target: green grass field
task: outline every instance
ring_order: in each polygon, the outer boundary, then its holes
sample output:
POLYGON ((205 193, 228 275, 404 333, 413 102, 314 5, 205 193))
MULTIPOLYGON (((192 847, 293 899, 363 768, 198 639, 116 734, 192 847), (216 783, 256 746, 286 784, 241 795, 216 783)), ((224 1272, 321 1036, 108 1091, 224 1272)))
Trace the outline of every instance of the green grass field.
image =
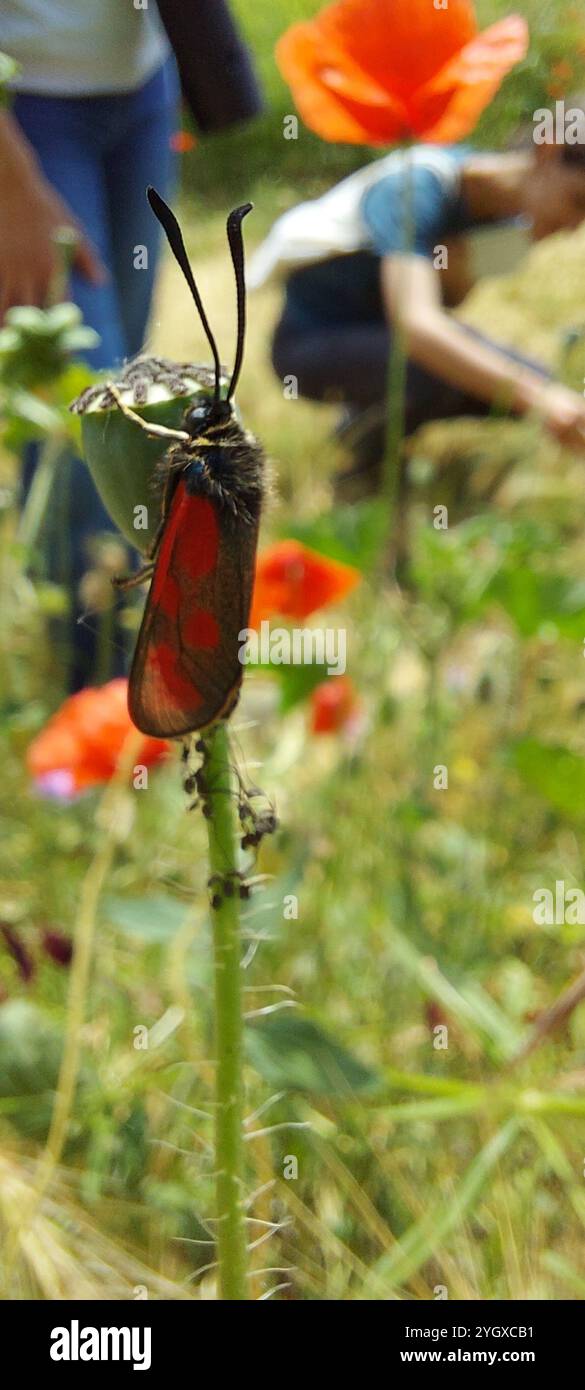
MULTIPOLYGON (((268 365, 268 338, 279 305, 273 291, 254 296, 239 404, 271 456, 276 484, 261 540, 293 536, 364 571, 360 587, 326 620, 348 628, 348 672, 362 700, 362 723, 353 737, 311 735, 307 704, 273 679, 251 674, 233 723, 235 758, 276 802, 282 829, 262 850, 258 868, 269 880, 246 910, 247 1106, 250 1117, 246 1187, 253 1199, 253 1233, 251 1295, 303 1300, 583 1299, 585 1005, 568 992, 584 971, 585 915, 567 909, 562 921, 535 921, 535 891, 584 889, 583 836, 585 813, 585 499, 583 464, 544 440, 535 422, 466 421, 429 427, 410 445, 409 576, 404 588, 380 582, 373 569, 377 511, 333 509, 329 478, 340 459, 330 438, 334 411, 284 399, 268 365), (431 525, 436 505, 449 508, 448 531, 431 525), (448 770, 448 787, 437 787, 437 768, 448 770)), ((47 612, 59 597, 24 578, 10 505, 5 508, 1 596, 3 782, 0 809, 0 922, 22 941, 36 968, 25 983, 13 950, 0 948, 0 1223, 8 1238, 1 1297, 128 1299, 140 1285, 154 1298, 214 1298, 211 1096, 211 963, 203 817, 186 809, 175 762, 152 774, 148 794, 119 791, 114 817, 95 792, 68 806, 42 800, 31 789, 24 768, 25 746, 60 698, 47 635, 47 612), (40 1204, 32 1204, 68 1016, 68 971, 43 949, 48 929, 70 937, 91 917, 97 934, 70 1142, 40 1204), (18 1254, 12 1228, 28 1210, 27 1236, 18 1254), (140 1029, 152 1030, 146 1051, 135 1046, 140 1029)), ((234 305, 223 231, 224 213, 242 196, 254 197, 249 244, 260 239, 278 211, 354 167, 364 152, 326 147, 303 132, 298 143, 282 141, 282 117, 292 103, 272 64, 272 43, 288 22, 317 8, 307 0, 239 0, 235 6, 258 56, 269 109, 255 129, 203 142, 185 164, 182 204, 191 256, 225 358, 233 351, 234 305)), ((563 353, 563 333, 585 323, 584 232, 541 246, 512 281, 491 282, 476 291, 464 313, 484 330, 540 355, 579 388, 585 369, 582 345, 563 353)), ((497 143, 544 98, 547 73, 566 51, 565 7, 533 0, 534 56, 506 85, 478 132, 483 144, 497 143)), ((162 274, 151 345, 180 360, 204 352, 189 300, 173 266, 162 274)), ((508 10, 497 0, 477 5, 483 24, 508 10)))

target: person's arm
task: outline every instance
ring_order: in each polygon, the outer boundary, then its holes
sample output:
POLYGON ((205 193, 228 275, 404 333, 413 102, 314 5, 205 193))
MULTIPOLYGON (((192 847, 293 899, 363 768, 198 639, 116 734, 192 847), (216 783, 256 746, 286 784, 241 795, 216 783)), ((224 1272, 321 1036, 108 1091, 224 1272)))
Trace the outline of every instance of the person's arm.
POLYGON ((98 284, 105 279, 105 270, 73 215, 42 173, 34 152, 10 112, 1 110, 0 115, 0 324, 7 309, 14 305, 44 305, 52 277, 59 266, 58 251, 51 237, 60 227, 73 227, 78 235, 74 258, 75 267, 92 282, 98 284))
POLYGON ((390 255, 383 258, 381 270, 383 299, 388 319, 401 331, 409 357, 429 372, 449 384, 483 400, 523 413, 538 412, 551 433, 567 447, 585 451, 585 401, 576 392, 543 378, 529 367, 514 361, 494 347, 477 340, 446 312, 442 305, 439 274, 428 260, 420 256, 390 255))
POLYGON ((157 7, 177 61, 183 93, 197 125, 205 133, 218 132, 259 115, 263 108, 262 94, 248 46, 241 37, 237 24, 227 0, 157 0, 157 7))

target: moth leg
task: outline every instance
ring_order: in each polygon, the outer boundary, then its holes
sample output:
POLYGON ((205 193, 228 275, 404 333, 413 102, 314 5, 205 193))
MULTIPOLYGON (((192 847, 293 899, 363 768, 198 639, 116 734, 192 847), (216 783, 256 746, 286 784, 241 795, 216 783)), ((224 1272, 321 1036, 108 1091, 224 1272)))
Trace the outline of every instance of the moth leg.
POLYGON ((170 507, 175 486, 175 482, 172 471, 169 471, 164 484, 161 502, 161 520, 152 545, 150 553, 154 556, 160 542, 170 507))
POLYGON ((166 522, 166 511, 160 521, 153 539, 145 553, 147 557, 147 562, 134 575, 113 577, 112 583, 117 589, 124 590, 132 589, 152 578, 156 557, 166 522))
POLYGON ((154 571, 154 562, 151 561, 140 568, 135 574, 128 576, 114 576, 111 581, 113 586, 117 589, 125 591, 135 588, 151 579, 154 571))
POLYGON ((115 385, 109 384, 108 389, 123 415, 137 425, 151 437, 167 439, 185 443, 190 441, 190 436, 187 432, 168 428, 145 420, 122 401, 119 391, 115 385))
POLYGON ((165 507, 158 525, 153 540, 145 552, 148 563, 153 564, 156 559, 166 522, 167 512, 165 507))

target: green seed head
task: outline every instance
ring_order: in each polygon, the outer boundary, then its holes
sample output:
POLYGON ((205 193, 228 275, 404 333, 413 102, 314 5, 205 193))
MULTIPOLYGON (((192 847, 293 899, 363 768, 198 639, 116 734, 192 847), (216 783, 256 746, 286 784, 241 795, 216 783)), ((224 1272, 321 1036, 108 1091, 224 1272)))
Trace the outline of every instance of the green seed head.
MULTIPOLYGON (((122 401, 144 420, 171 428, 180 428, 188 405, 212 397, 214 388, 214 374, 210 368, 190 363, 178 364, 163 358, 139 357, 122 369, 117 376, 89 388, 71 405, 72 411, 82 417, 82 440, 84 456, 98 490, 112 518, 126 539, 141 552, 146 553, 156 534, 160 519, 160 496, 154 484, 155 471, 169 446, 163 439, 151 437, 136 423, 121 412, 108 387, 114 384, 122 401)), ((227 374, 221 388, 227 390, 227 374)))

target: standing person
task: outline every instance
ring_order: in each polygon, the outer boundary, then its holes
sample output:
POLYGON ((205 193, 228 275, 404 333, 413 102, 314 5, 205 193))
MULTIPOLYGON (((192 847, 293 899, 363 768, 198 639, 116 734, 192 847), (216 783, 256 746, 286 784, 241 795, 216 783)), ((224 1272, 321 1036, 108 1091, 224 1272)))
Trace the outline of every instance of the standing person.
MULTIPOLYGON (((380 477, 384 445, 388 370, 392 339, 398 329, 408 355, 405 428, 407 436, 428 420, 469 414, 484 415, 499 406, 521 414, 537 410, 550 433, 569 447, 585 452, 585 403, 580 395, 551 380, 542 366, 465 327, 449 312, 469 291, 474 279, 473 251, 477 236, 522 224, 533 241, 578 226, 585 217, 585 145, 532 144, 526 149, 485 154, 466 147, 418 146, 371 163, 316 200, 299 205, 281 217, 251 263, 249 281, 252 287, 278 275, 285 280, 285 301, 272 341, 272 362, 279 377, 295 376, 300 394, 316 401, 340 401, 346 406, 346 436, 355 453, 353 467, 337 479, 339 497, 375 491, 380 477)), ((497 239, 493 241, 492 274, 510 268, 497 257, 497 239)))
MULTIPOLYGON (((147 184, 154 183, 166 199, 171 195, 174 176, 171 143, 182 86, 200 127, 212 131, 257 113, 259 94, 247 54, 223 0, 162 0, 141 5, 121 0, 1 0, 0 47, 19 63, 11 110, 0 111, 0 321, 11 304, 44 305, 57 264, 53 234, 63 226, 73 226, 78 234, 69 294, 100 337, 100 345, 85 355, 94 368, 111 368, 139 351, 144 342, 159 248, 159 228, 144 198, 147 184), (136 261, 136 248, 147 248, 136 261)), ((55 514, 66 518, 66 534, 51 532, 51 516, 47 520, 49 578, 62 583, 67 549, 70 614, 67 639, 70 654, 69 687, 75 691, 95 677, 96 633, 77 621, 82 612, 78 584, 91 562, 92 540, 113 527, 82 462, 73 458, 58 478, 55 514)), ((121 673, 125 663, 123 635, 117 631, 111 647, 111 665, 104 677, 121 673)), ((35 449, 26 452, 24 491, 29 489, 36 462, 35 449)))

